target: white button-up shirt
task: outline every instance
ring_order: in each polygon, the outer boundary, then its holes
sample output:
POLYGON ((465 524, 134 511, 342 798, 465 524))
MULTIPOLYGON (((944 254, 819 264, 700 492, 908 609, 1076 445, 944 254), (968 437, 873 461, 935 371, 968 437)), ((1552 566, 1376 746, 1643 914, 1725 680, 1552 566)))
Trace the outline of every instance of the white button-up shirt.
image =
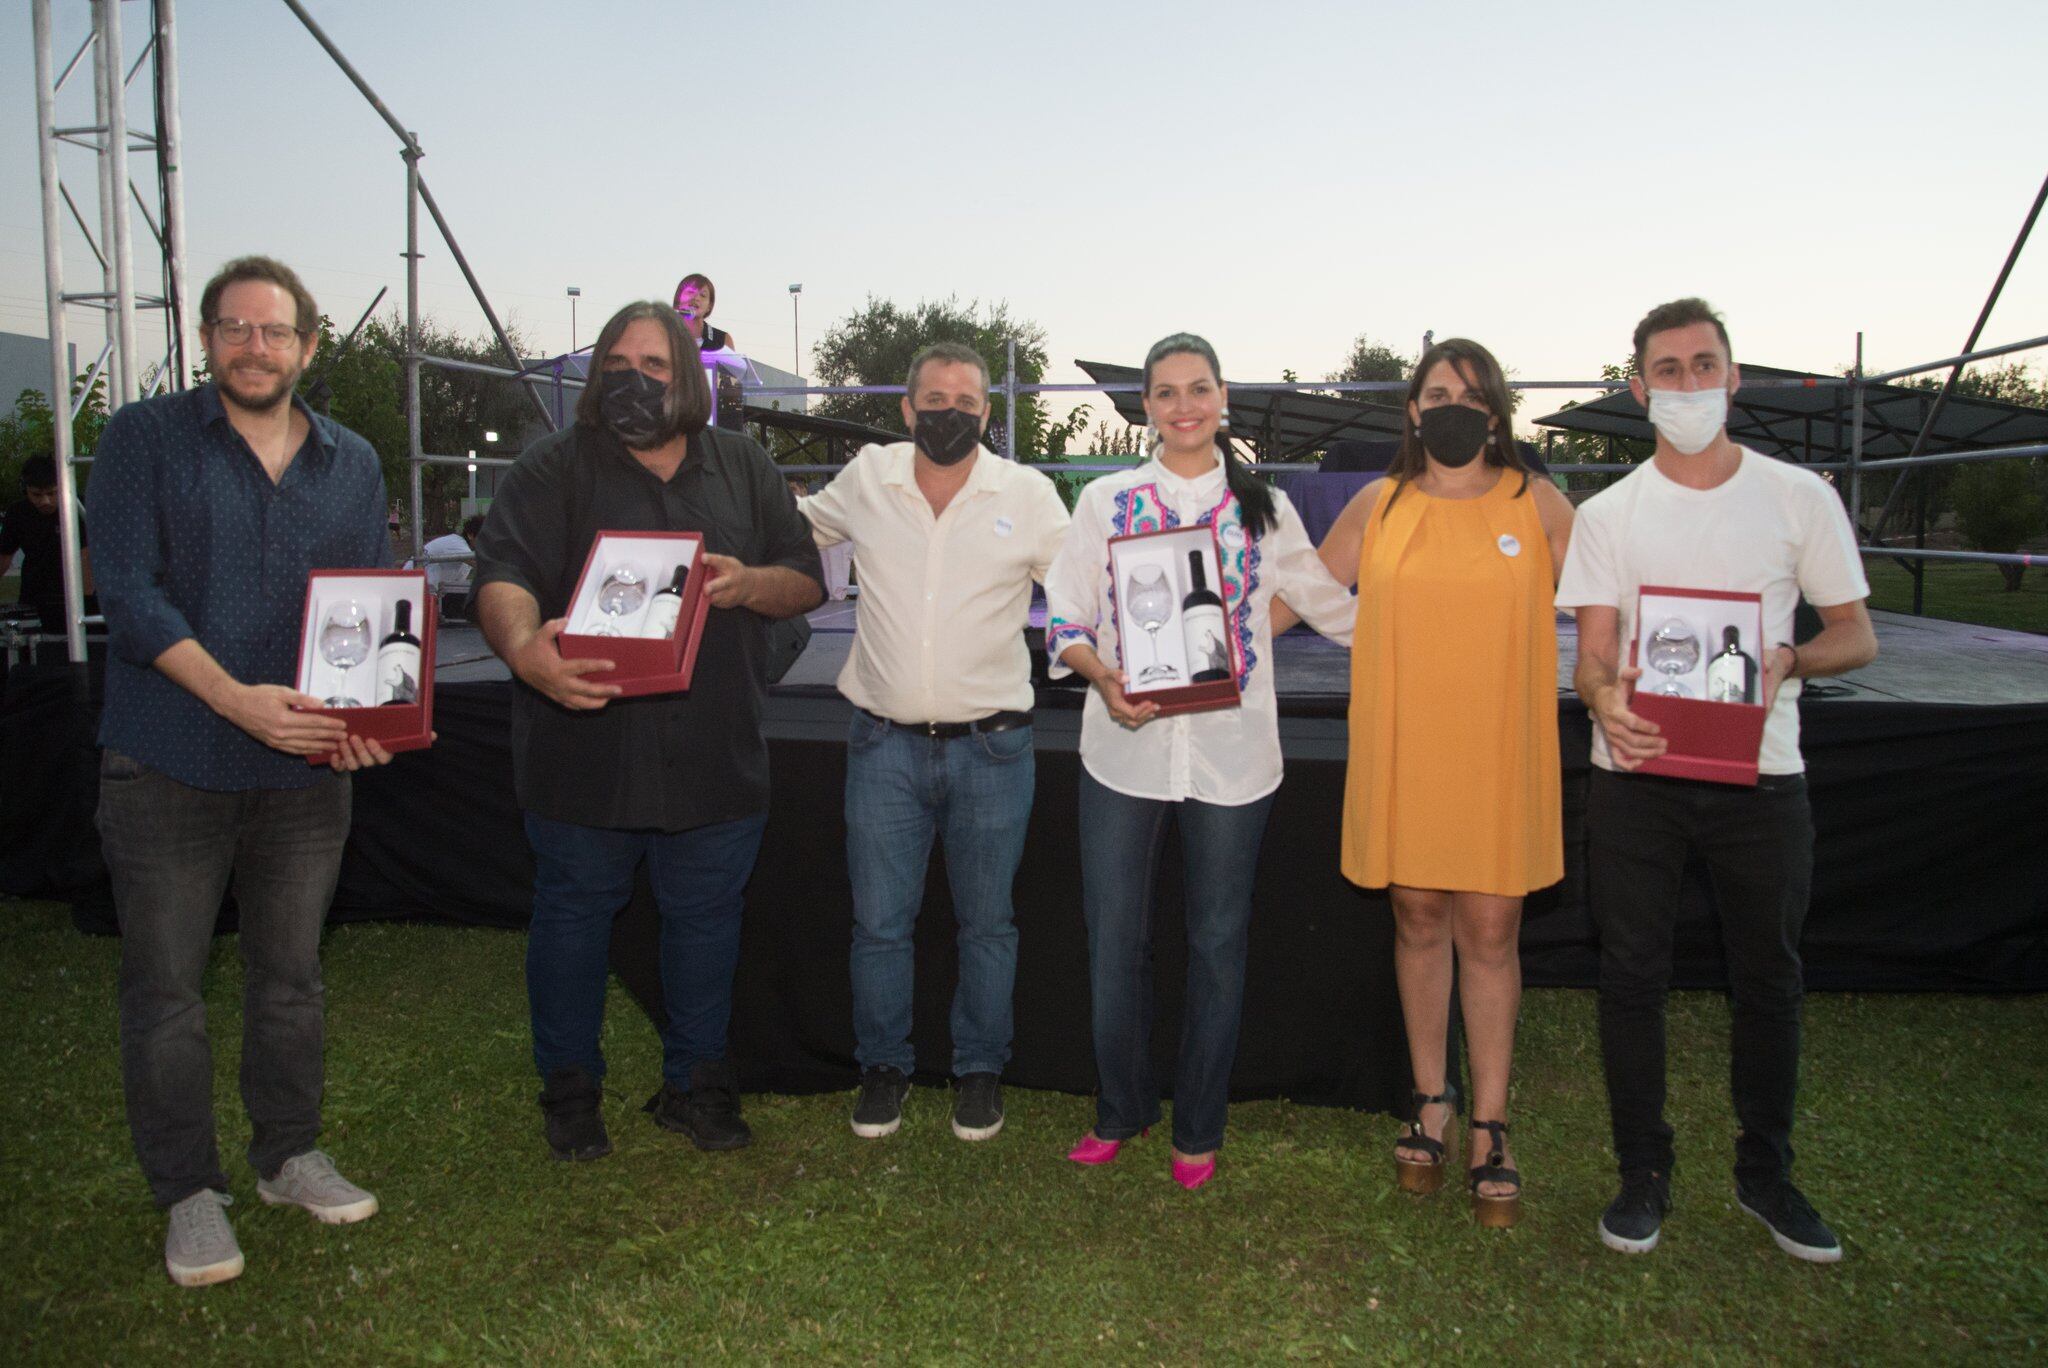
POLYGON ((1000 711, 1029 711, 1034 701, 1026 639, 1032 581, 1043 580, 1068 527, 1068 512, 1048 476, 978 447, 966 483, 937 516, 915 481, 915 446, 906 442, 867 446, 827 487, 798 503, 821 547, 851 542, 859 584, 855 641, 837 686, 853 704, 879 716, 906 723, 972 721, 1000 711))
POLYGON ((1201 478, 1183 479, 1155 461, 1087 485, 1075 509, 1071 530, 1046 582, 1049 611, 1047 646, 1053 678, 1071 673, 1058 656, 1077 642, 1089 644, 1111 668, 1122 668, 1109 590, 1108 539, 1164 526, 1214 525, 1218 535, 1227 626, 1238 639, 1240 706, 1157 718, 1132 731, 1112 720, 1098 690, 1090 688, 1084 709, 1080 756, 1092 778, 1127 796, 1168 801, 1195 800, 1228 807, 1254 802, 1277 789, 1283 776, 1273 676, 1270 604, 1276 593, 1317 632, 1349 646, 1357 602, 1326 570, 1286 495, 1274 490, 1275 522, 1260 536, 1246 528, 1220 462, 1201 478))

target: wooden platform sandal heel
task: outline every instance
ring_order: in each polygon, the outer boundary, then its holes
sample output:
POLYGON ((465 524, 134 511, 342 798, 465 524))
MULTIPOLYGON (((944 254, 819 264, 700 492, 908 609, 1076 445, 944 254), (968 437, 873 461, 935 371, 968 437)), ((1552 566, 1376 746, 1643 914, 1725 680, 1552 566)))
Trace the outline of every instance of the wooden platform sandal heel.
POLYGON ((1448 1155, 1446 1142, 1451 1135, 1450 1122, 1455 1119, 1456 1088, 1447 1086, 1442 1094, 1411 1093, 1411 1117, 1404 1132, 1396 1141, 1395 1157, 1397 1184, 1400 1190, 1417 1195, 1431 1195, 1442 1187, 1448 1155), (1445 1140, 1434 1139, 1425 1133, 1421 1117, 1422 1110, 1431 1104, 1445 1107, 1445 1140), (1417 1159, 1411 1152, 1419 1152, 1426 1157, 1417 1159))
POLYGON ((1487 1162, 1470 1168, 1468 1178, 1474 1214, 1478 1224, 1485 1228, 1509 1228, 1518 1223, 1520 1211, 1521 1179, 1518 1170, 1505 1166, 1504 1142, 1509 1128, 1504 1122, 1473 1120, 1469 1127, 1475 1131, 1485 1130, 1491 1138, 1487 1162), (1501 1195, 1484 1195, 1479 1190, 1482 1184, 1512 1184, 1514 1191, 1501 1195))

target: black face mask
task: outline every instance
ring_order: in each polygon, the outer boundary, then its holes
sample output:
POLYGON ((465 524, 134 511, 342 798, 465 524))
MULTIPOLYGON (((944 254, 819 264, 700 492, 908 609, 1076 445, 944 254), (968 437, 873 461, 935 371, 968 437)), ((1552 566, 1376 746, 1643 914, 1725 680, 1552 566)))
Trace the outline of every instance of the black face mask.
POLYGON ((1467 465, 1477 457, 1488 440, 1489 413, 1458 404, 1447 404, 1421 411, 1418 424, 1420 437, 1430 456, 1444 466, 1458 468, 1467 465))
POLYGON ((650 449, 672 435, 666 414, 667 385, 633 368, 604 371, 601 378, 600 412, 608 428, 629 448, 650 449))
POLYGON ((976 449, 981 431, 981 416, 952 408, 927 410, 917 410, 913 436, 916 448, 935 464, 944 467, 953 465, 963 460, 976 449))

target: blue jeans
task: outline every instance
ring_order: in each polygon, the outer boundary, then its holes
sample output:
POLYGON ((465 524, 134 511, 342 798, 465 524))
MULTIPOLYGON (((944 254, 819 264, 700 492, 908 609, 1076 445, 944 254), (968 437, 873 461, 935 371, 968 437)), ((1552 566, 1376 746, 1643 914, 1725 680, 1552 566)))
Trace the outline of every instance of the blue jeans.
POLYGON ((1141 799, 1120 794, 1096 781, 1083 767, 1080 782, 1080 854, 1089 949, 1094 1048, 1100 1083, 1095 1134, 1105 1140, 1124 1140, 1160 1121, 1160 1094, 1151 1061, 1153 1010, 1152 922, 1154 877, 1169 820, 1178 821, 1183 854, 1188 955, 1184 1016, 1174 1088, 1173 1144, 1183 1153, 1201 1154, 1221 1147, 1242 1011, 1249 925, 1257 861, 1274 796, 1237 806, 1141 799))
POLYGON ((674 833, 602 829, 564 823, 527 812, 524 825, 535 857, 534 902, 526 965, 536 1067, 544 1079, 554 1069, 576 1067, 599 1079, 606 1072, 599 1041, 607 983, 609 937, 614 916, 630 899, 636 867, 645 857, 661 920, 661 976, 668 1023, 663 1032, 664 1078, 687 1090, 693 1065, 724 1059, 739 952, 744 889, 753 868, 767 820, 766 813, 674 833))
POLYGON ((934 833, 942 835, 958 931, 959 976, 950 1013, 953 1073, 1001 1072, 1010 1055, 1017 946, 1012 895, 1033 799, 1035 766, 1032 727, 941 740, 917 735, 856 710, 849 731, 846 801, 847 848, 855 921, 850 959, 857 1061, 865 1068, 894 1067, 910 1074, 914 955, 912 932, 922 900, 934 833))

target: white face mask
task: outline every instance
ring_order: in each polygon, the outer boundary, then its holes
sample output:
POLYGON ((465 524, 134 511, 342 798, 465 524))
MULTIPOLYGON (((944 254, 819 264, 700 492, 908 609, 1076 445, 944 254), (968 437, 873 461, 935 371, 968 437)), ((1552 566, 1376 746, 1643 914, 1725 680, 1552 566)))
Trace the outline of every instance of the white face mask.
POLYGON ((1679 452, 1689 455, 1698 453, 1712 443, 1727 421, 1728 391, 1724 388, 1688 391, 1657 389, 1649 390, 1648 416, 1658 434, 1679 452))

